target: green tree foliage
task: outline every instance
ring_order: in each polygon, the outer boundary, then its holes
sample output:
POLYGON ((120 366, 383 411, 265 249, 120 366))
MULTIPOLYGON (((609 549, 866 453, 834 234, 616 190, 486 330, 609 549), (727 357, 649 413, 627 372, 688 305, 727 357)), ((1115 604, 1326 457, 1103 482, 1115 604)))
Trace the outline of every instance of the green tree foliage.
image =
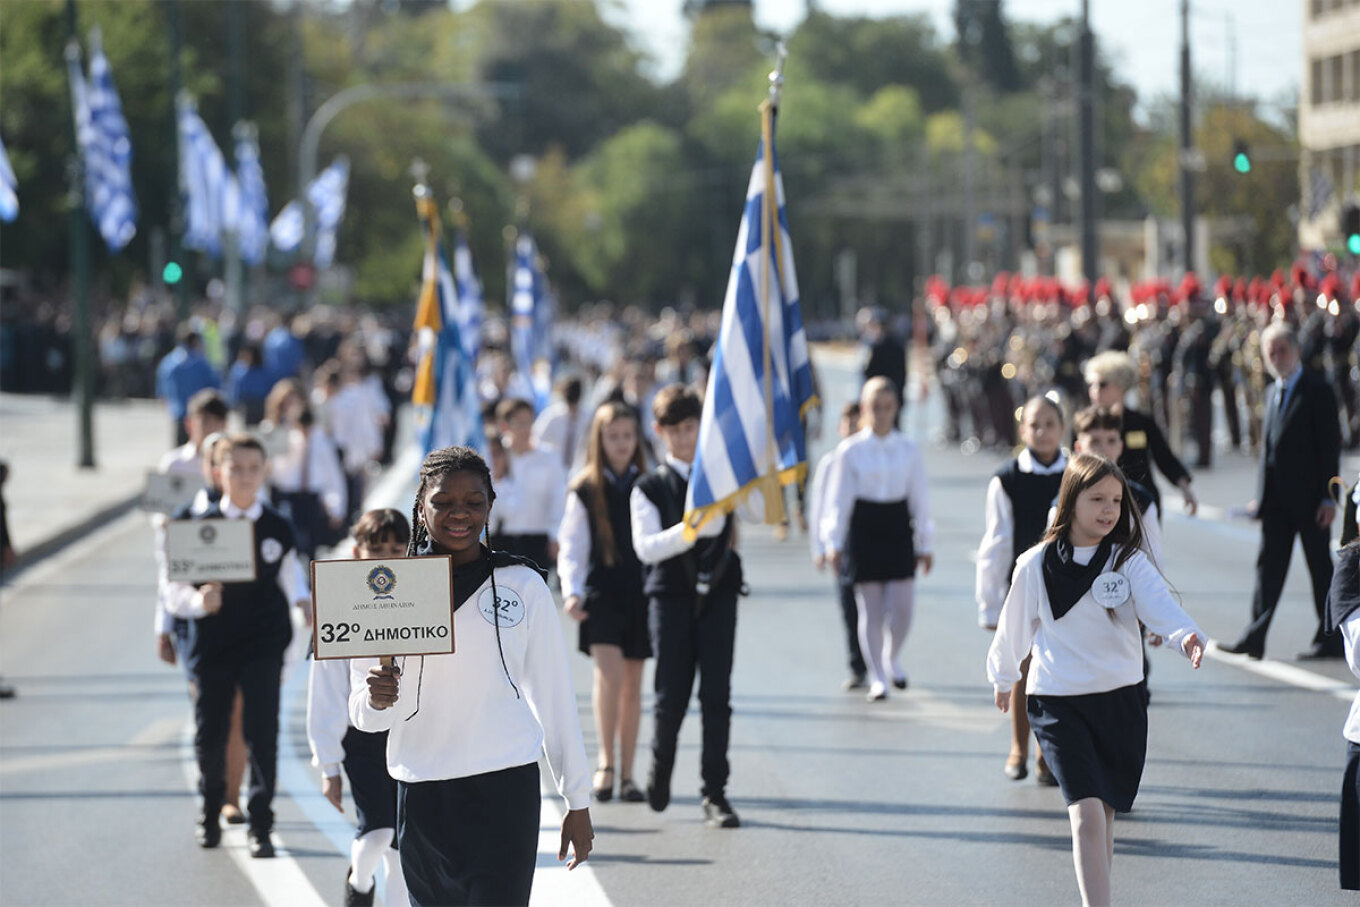
POLYGON ((956 47, 961 60, 980 74, 985 82, 996 91, 1004 93, 1019 90, 1023 85, 1000 0, 955 0, 953 15, 956 34, 956 47))

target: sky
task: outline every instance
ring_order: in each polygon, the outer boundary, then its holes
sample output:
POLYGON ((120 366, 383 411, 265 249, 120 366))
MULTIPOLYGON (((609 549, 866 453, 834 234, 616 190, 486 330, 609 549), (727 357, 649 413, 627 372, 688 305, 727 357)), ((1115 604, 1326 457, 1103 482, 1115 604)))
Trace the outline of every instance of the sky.
MULTIPOLYGON (((1222 86, 1234 78, 1237 95, 1277 103, 1293 103, 1301 82, 1303 0, 1191 0, 1191 48, 1196 74, 1222 86)), ((1136 87, 1142 104, 1159 95, 1175 95, 1179 84, 1180 0, 1090 0, 1092 27, 1101 51, 1114 61, 1118 77, 1136 87)), ((639 48, 654 57, 656 77, 667 81, 680 71, 689 29, 682 12, 683 0, 616 0, 619 9, 610 17, 633 33, 639 48)), ((817 0, 818 7, 834 15, 882 16, 926 13, 946 40, 954 38, 950 14, 954 0, 817 0)), ((1080 13, 1080 0, 1006 0, 1004 8, 1008 21, 1049 22, 1080 13)), ((784 33, 792 31, 805 14, 806 0, 755 0, 755 18, 760 27, 784 33)))

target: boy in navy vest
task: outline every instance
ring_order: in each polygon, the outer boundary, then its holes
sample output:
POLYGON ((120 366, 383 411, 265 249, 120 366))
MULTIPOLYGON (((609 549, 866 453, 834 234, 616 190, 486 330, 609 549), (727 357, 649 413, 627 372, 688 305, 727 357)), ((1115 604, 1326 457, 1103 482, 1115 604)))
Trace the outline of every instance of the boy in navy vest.
POLYGON ((730 684, 736 625, 737 599, 742 587, 741 562, 733 547, 732 516, 710 521, 692 542, 684 538, 682 520, 688 482, 697 443, 702 404, 695 391, 676 383, 660 389, 653 400, 654 431, 668 451, 664 462, 637 482, 629 497, 634 548, 646 571, 644 590, 649 602, 649 628, 656 661, 654 683, 656 697, 651 767, 646 792, 651 809, 662 812, 668 804, 679 730, 688 705, 697 669, 702 726, 701 776, 704 820, 709 827, 736 828, 741 823, 724 795, 729 774, 730 684))
POLYGON ((260 441, 248 433, 228 436, 220 470, 222 498, 194 515, 194 519, 249 519, 254 525, 256 578, 253 582, 209 583, 197 587, 179 582, 167 585, 166 608, 190 621, 185 664, 197 687, 195 745, 203 807, 195 837, 203 848, 217 847, 222 836, 218 818, 226 790, 224 757, 233 699, 239 686, 244 701, 243 730, 250 757, 251 776, 248 803, 249 847, 252 857, 274 857, 270 834, 273 824, 272 798, 275 790, 281 675, 284 653, 293 635, 288 604, 295 601, 310 622, 310 600, 306 590, 298 587, 294 532, 288 520, 258 497, 266 476, 266 454, 260 441))

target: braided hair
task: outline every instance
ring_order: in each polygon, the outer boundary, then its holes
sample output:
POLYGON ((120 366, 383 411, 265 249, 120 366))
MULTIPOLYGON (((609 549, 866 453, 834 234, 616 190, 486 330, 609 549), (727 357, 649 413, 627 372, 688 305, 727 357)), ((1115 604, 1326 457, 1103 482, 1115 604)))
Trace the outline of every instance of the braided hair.
MULTIPOLYGON (((422 513, 422 501, 430 488, 442 482, 448 475, 459 472, 470 472, 480 476, 485 484, 489 501, 494 504, 495 494, 490 469, 485 459, 474 449, 464 446, 450 446, 433 451, 427 455, 420 468, 420 481, 415 496, 412 513, 412 528, 406 556, 415 556, 429 535, 422 513)), ((494 567, 490 576, 493 600, 493 617, 498 648, 504 673, 517 698, 521 698, 519 690, 509 672, 501 642, 499 596, 495 582, 494 567)), ((419 708, 420 681, 423 677, 423 656, 417 688, 417 712, 419 708)), ((414 712, 407 719, 414 717, 414 712)))
POLYGON ((463 446, 451 446, 432 451, 427 455, 420 468, 420 482, 415 495, 411 517, 412 531, 408 543, 407 556, 414 556, 429 536, 422 512, 422 502, 429 489, 439 484, 450 474, 458 472, 471 472, 480 476, 485 483, 489 500, 494 503, 495 493, 490 470, 486 462, 476 450, 463 446))

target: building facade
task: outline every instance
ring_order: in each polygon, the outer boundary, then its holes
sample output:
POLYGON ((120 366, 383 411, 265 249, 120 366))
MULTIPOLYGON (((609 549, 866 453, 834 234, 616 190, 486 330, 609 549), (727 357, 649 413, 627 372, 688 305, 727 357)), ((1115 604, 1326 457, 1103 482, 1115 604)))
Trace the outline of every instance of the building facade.
POLYGON ((1341 246, 1340 213, 1343 204, 1360 200, 1360 0, 1300 0, 1304 15, 1303 41, 1304 63, 1299 112, 1301 199, 1298 238, 1303 250, 1335 250, 1341 246))

